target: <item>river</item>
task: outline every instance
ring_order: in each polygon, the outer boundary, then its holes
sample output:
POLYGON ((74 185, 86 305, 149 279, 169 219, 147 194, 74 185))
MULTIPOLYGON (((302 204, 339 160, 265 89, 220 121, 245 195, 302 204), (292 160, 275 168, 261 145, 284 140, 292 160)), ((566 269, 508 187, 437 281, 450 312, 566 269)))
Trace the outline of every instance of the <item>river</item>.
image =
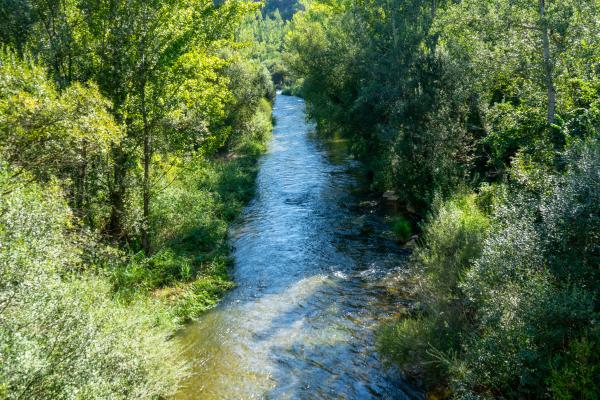
POLYGON ((230 232, 235 261, 232 273, 238 286, 228 294, 219 306, 185 329, 178 338, 186 349, 185 355, 193 364, 193 373, 175 399, 410 399, 420 397, 396 371, 384 368, 375 350, 375 329, 379 321, 390 316, 402 300, 390 291, 394 277, 405 263, 407 253, 385 235, 374 205, 356 194, 357 180, 353 171, 357 165, 334 145, 315 139, 311 133, 315 129, 306 119, 303 99, 278 94, 273 111, 276 123, 268 152, 261 158, 255 198, 247 207, 241 220, 230 232))

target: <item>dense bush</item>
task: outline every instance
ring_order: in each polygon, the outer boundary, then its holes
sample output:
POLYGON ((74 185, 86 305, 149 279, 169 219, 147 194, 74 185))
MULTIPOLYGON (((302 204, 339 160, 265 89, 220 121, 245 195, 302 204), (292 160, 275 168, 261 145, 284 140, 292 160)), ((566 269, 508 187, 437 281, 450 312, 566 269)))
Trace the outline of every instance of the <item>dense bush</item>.
POLYGON ((468 273, 462 285, 471 302, 477 306, 476 315, 477 335, 469 338, 465 343, 465 363, 459 370, 457 381, 471 389, 489 394, 504 393, 513 397, 543 396, 548 393, 575 398, 595 398, 599 393, 598 358, 590 350, 598 346, 597 328, 600 288, 597 264, 600 209, 596 200, 600 194, 600 147, 596 138, 575 144, 566 154, 568 169, 564 175, 548 177, 550 189, 536 198, 517 190, 496 212, 497 225, 485 244, 483 254, 468 273), (569 385, 556 372, 562 370, 571 371, 570 379, 577 379, 569 385), (573 362, 580 362, 576 368, 573 362), (540 388, 547 388, 541 394, 540 388))
POLYGON ((107 174, 110 168, 108 157, 110 146, 120 142, 123 134, 108 111, 109 102, 102 97, 94 84, 85 85, 75 84, 61 91, 46 75, 44 69, 27 59, 23 60, 10 50, 0 48, 0 157, 16 168, 24 170, 41 182, 45 182, 54 177, 70 184, 63 187, 69 196, 70 204, 80 218, 85 220, 92 228, 102 227, 110 211, 104 199, 107 188, 98 178, 107 174))
MULTIPOLYGON (((596 138, 576 142, 563 156, 567 171, 562 174, 546 175, 541 184, 538 176, 526 178, 528 171, 515 171, 522 179, 503 191, 501 187, 485 189, 478 197, 472 195, 447 201, 435 208, 433 216, 425 225, 423 241, 413 255, 418 304, 413 315, 387 327, 381 335, 380 346, 392 360, 408 369, 418 367, 427 374, 427 383, 434 387, 445 380, 458 397, 507 398, 596 398, 600 393, 600 359, 596 350, 600 344, 598 333, 600 287, 597 264, 600 209, 596 200, 600 195, 600 144, 596 138), (536 185, 523 184, 531 181, 538 181, 536 185)), ((541 168, 531 170, 535 176, 541 168)))
POLYGON ((56 184, 44 189, 13 177, 10 169, 3 165, 0 171, 0 283, 0 384, 2 398, 55 399, 103 398, 125 399, 158 397, 171 394, 184 374, 186 368, 176 360, 177 350, 168 339, 169 330, 156 325, 155 314, 136 304, 125 307, 112 301, 110 287, 105 279, 91 272, 94 268, 82 259, 82 248, 78 243, 71 213, 56 184))

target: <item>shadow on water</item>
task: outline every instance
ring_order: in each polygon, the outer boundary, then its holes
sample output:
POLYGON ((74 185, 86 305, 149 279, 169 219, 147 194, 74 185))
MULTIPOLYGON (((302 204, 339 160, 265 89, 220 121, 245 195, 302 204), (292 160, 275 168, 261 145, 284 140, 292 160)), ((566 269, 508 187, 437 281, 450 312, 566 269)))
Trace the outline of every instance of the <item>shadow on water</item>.
POLYGON ((396 371, 384 369, 375 350, 374 328, 381 319, 393 314, 399 300, 386 291, 387 277, 402 269, 406 258, 405 251, 381 234, 382 227, 372 208, 361 206, 352 193, 357 181, 351 172, 353 164, 344 151, 331 154, 332 144, 324 145, 309 134, 313 127, 305 121, 304 104, 300 98, 278 95, 274 109, 277 122, 268 153, 261 159, 256 196, 246 209, 242 223, 232 229, 231 236, 235 259, 233 274, 238 287, 229 293, 217 308, 183 331, 178 338, 186 349, 186 355, 193 364, 193 375, 175 399, 400 399, 421 398, 420 394, 411 388, 396 371))

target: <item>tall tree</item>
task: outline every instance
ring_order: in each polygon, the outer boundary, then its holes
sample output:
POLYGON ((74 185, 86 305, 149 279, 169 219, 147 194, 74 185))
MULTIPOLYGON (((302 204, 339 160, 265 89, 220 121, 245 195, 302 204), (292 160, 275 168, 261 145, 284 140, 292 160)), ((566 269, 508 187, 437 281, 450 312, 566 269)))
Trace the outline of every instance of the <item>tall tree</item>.
MULTIPOLYGON (((107 180, 111 212, 105 231, 118 240, 126 240, 132 234, 123 227, 127 198, 138 184, 135 172, 140 160, 142 173, 139 181, 142 215, 139 222, 142 247, 148 255, 152 249, 148 222, 153 189, 152 166, 154 156, 161 145, 187 147, 192 141, 197 148, 201 139, 193 135, 209 137, 227 132, 210 125, 223 114, 224 102, 228 101, 227 85, 217 70, 223 66, 222 49, 230 47, 234 39, 234 33, 243 18, 256 10, 257 5, 247 0, 231 0, 218 4, 210 0, 141 1, 137 0, 29 0, 24 10, 33 22, 27 33, 33 53, 44 61, 59 87, 63 89, 75 82, 95 81, 103 95, 110 100, 112 114, 125 133, 124 139, 113 145, 111 153, 112 171, 107 180), (191 81, 208 90, 198 95, 192 93, 191 81), (191 128, 192 120, 200 126, 208 126, 209 131, 191 128)), ((81 188, 72 203, 80 206, 84 203, 87 174, 89 170, 86 141, 82 141, 77 187, 81 188)))
MULTIPOLYGON (((100 63, 97 74, 100 87, 113 100, 115 115, 125 124, 132 147, 115 149, 115 170, 111 197, 113 205, 109 232, 118 237, 123 235, 122 221, 127 169, 133 159, 136 146, 141 145, 141 156, 143 172, 142 183, 142 207, 141 238, 143 250, 148 254, 151 249, 148 225, 152 192, 152 162, 157 143, 156 136, 167 134, 166 125, 174 127, 175 123, 166 124, 166 120, 174 116, 174 108, 192 106, 191 110, 184 110, 177 116, 184 118, 202 110, 193 110, 198 104, 185 104, 181 100, 190 92, 179 90, 191 79, 196 79, 207 70, 213 70, 220 65, 212 55, 232 41, 234 29, 239 22, 254 6, 246 2, 232 0, 216 7, 212 1, 126 1, 98 2, 87 17, 88 23, 97 41, 95 47, 100 63), (185 75, 179 68, 183 59, 189 64, 185 75)), ((223 96, 216 96, 214 100, 218 100, 223 96)))
POLYGON ((542 42, 542 51, 545 79, 547 94, 547 118, 548 124, 553 124, 555 120, 556 104, 556 91, 554 83, 552 57, 550 47, 550 29, 546 13, 546 0, 539 0, 539 15, 540 19, 539 28, 541 32, 542 42))

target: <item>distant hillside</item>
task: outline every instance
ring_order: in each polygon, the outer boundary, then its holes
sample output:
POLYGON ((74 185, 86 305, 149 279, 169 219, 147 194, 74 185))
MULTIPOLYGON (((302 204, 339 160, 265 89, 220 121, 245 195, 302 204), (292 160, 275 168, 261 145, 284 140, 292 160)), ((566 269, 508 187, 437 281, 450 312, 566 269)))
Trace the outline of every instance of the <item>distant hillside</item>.
POLYGON ((287 20, 291 19, 293 15, 301 6, 298 0, 267 0, 263 12, 266 15, 272 14, 278 9, 283 19, 287 20))

